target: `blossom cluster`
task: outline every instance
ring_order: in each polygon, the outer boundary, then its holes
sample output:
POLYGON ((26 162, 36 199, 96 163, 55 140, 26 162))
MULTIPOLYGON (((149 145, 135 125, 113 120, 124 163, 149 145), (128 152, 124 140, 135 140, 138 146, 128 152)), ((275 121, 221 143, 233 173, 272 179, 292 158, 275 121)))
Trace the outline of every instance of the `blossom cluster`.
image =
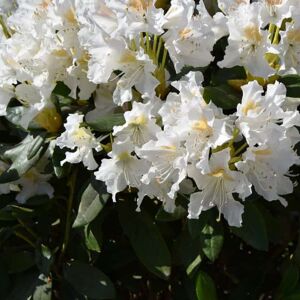
MULTIPOLYGON (((112 194, 113 201, 117 201, 117 194, 127 189, 137 195, 137 210, 146 196, 161 201, 166 211, 175 212, 177 195, 184 194, 189 199, 188 218, 197 218, 204 211, 216 206, 231 226, 242 226, 243 203, 254 191, 268 201, 278 200, 284 205, 288 205, 283 196, 292 193, 295 183, 291 178, 291 167, 300 163, 295 147, 299 140, 300 115, 297 109, 297 102, 287 97, 287 88, 280 80, 283 76, 300 73, 300 2, 296 0, 253 0, 218 0, 219 12, 208 12, 205 1, 181 0, 162 1, 136 0, 19 0, 2 2, 0 6, 1 21, 0 40, 0 115, 10 120, 11 108, 20 107, 18 126, 29 133, 33 123, 43 127, 51 136, 51 145, 42 160, 50 159, 56 147, 66 151, 60 165, 82 163, 89 170, 93 170, 96 179, 105 182, 108 192, 112 194), (237 66, 245 70, 248 78, 235 81, 234 87, 241 96, 240 102, 232 109, 223 109, 205 96, 205 88, 211 84, 203 74, 212 65, 217 70, 228 70, 237 66), (96 129, 89 125, 107 117, 120 115, 123 121, 113 127, 109 135, 100 136, 96 129), (58 108, 54 95, 59 83, 69 88, 68 99, 74 103, 58 108), (217 57, 214 51, 218 41, 225 39, 227 43, 223 57, 217 57), (65 119, 64 129, 60 128, 65 119)), ((16 180, 0 184, 0 193, 22 190, 15 200, 24 202, 33 195, 46 193, 52 198, 54 191, 48 180, 53 175, 45 173, 45 163, 40 163, 16 180)), ((0 168, 4 173, 10 166, 9 161, 2 161, 0 168)))

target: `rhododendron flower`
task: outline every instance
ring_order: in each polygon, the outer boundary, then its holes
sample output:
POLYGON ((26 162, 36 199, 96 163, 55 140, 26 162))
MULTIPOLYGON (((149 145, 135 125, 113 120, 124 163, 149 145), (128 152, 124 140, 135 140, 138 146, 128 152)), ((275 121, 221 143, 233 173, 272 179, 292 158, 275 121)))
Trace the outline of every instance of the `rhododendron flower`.
POLYGON ((73 163, 77 163, 82 162, 86 166, 88 170, 96 169, 98 165, 95 160, 93 154, 93 148, 97 151, 101 151, 100 139, 96 139, 95 137, 89 128, 79 126, 83 123, 83 115, 75 114, 70 114, 67 119, 67 123, 64 125, 66 130, 61 136, 56 139, 56 145, 62 148, 66 147, 72 149, 76 149, 75 152, 66 152, 66 158, 61 162, 62 166, 65 162, 73 163))
POLYGON ((194 166, 189 167, 188 172, 189 177, 194 179, 200 191, 192 194, 190 199, 189 208, 189 218, 198 218, 201 212, 217 206, 220 215, 223 214, 230 226, 240 227, 242 224, 242 216, 244 209, 241 203, 234 199, 233 194, 237 193, 242 200, 251 194, 251 184, 241 172, 233 171, 229 168, 229 162, 230 158, 229 149, 225 149, 214 154, 202 161, 200 165, 201 169, 194 166))
POLYGON ((137 157, 131 154, 134 150, 134 146, 129 140, 117 142, 112 145, 112 151, 108 154, 110 158, 108 159, 103 159, 100 168, 95 173, 96 178, 105 182, 107 187, 108 192, 112 193, 113 200, 116 201, 116 194, 119 192, 124 190, 127 186, 132 187, 138 188, 141 184, 141 179, 142 175, 146 173, 149 169, 149 165, 146 161, 138 159, 137 157))

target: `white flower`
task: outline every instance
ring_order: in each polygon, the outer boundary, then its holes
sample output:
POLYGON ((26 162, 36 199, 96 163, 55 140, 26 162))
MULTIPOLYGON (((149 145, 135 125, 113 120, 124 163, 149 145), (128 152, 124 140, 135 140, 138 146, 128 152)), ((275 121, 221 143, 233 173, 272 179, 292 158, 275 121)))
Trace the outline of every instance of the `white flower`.
POLYGON ((140 211, 140 207, 145 196, 146 196, 152 199, 157 199, 161 201, 166 212, 173 213, 176 207, 175 202, 175 198, 171 198, 168 194, 172 186, 172 182, 170 181, 166 181, 162 183, 158 182, 160 181, 155 178, 152 178, 151 181, 146 184, 142 183, 139 187, 137 205, 137 211, 140 211))
POLYGON ((142 175, 146 173, 149 168, 149 164, 144 160, 139 159, 135 156, 131 154, 133 152, 134 148, 133 144, 128 140, 126 141, 121 141, 113 143, 112 150, 108 155, 111 158, 107 159, 103 159, 99 170, 94 173, 98 180, 104 181, 107 187, 107 191, 112 194, 113 201, 116 201, 116 194, 119 192, 124 190, 127 186, 132 187, 138 188, 141 184, 141 179, 142 175))
POLYGON ((186 178, 187 156, 184 148, 183 148, 179 137, 175 131, 162 131, 156 134, 157 140, 152 140, 143 145, 142 147, 136 150, 138 156, 152 163, 152 165, 148 173, 142 179, 143 183, 149 184, 153 178, 156 178, 161 184, 167 181, 173 182, 172 183, 168 196, 174 199, 176 193, 179 189, 179 184, 186 178))
POLYGON ((203 89, 201 84, 203 80, 203 76, 201 72, 190 72, 181 80, 172 82, 172 86, 174 86, 180 93, 178 94, 173 92, 169 94, 166 100, 163 104, 161 108, 158 112, 161 116, 165 127, 171 127, 175 126, 180 119, 183 118, 186 112, 195 98, 199 103, 200 106, 207 106, 202 96, 202 91, 203 89))
POLYGON ((275 138, 279 139, 285 133, 286 129, 300 125, 300 117, 298 112, 296 111, 283 110, 282 107, 286 99, 286 88, 282 83, 276 82, 267 86, 267 91, 265 95, 263 95, 264 89, 255 81, 247 83, 249 84, 242 86, 243 94, 242 102, 237 107, 237 111, 236 115, 238 116, 236 123, 250 145, 254 145, 259 142, 262 143, 269 134, 273 134, 275 138))
POLYGON ((218 7, 227 15, 228 15, 235 11, 239 6, 239 5, 250 4, 250 0, 218 0, 218 7))
POLYGON ((4 116, 8 113, 6 113, 7 106, 9 103, 11 99, 14 95, 13 87, 9 85, 4 85, 6 86, 0 87, 0 116, 4 116))
POLYGON ((66 131, 59 136, 56 141, 56 145, 62 148, 66 147, 72 149, 76 149, 76 152, 66 152, 66 157, 61 163, 62 166, 65 162, 76 163, 83 162, 84 166, 86 166, 88 170, 94 170, 98 165, 95 160, 93 154, 93 148, 97 151, 101 150, 100 140, 95 138, 93 134, 89 128, 81 127, 80 126, 83 121, 83 116, 76 113, 68 116, 66 124, 64 126, 66 131))
POLYGON ((219 62, 218 65, 222 68, 229 68, 237 65, 244 66, 253 76, 268 77, 275 73, 275 70, 270 67, 267 61, 264 57, 266 53, 271 51, 268 39, 268 31, 262 31, 262 21, 260 17, 260 6, 257 2, 250 5, 240 5, 233 13, 228 16, 228 25, 229 33, 228 44, 223 61, 219 62))
POLYGON ((137 53, 127 50, 120 59, 120 64, 118 69, 122 71, 122 77, 118 80, 116 88, 113 95, 114 102, 119 105, 132 100, 132 87, 134 86, 139 92, 145 96, 149 97, 153 97, 155 94, 155 88, 160 82, 154 77, 153 73, 156 68, 152 61, 147 54, 144 53, 143 49, 140 49, 137 53))
POLYGON ((216 39, 215 33, 212 29, 213 20, 207 12, 203 3, 197 7, 199 13, 193 17, 192 13, 195 5, 194 1, 183 1, 182 3, 176 0, 171 2, 171 6, 167 15, 168 22, 165 24, 165 28, 169 30, 164 35, 166 50, 167 48, 174 65, 176 71, 178 74, 185 65, 196 67, 203 67, 208 65, 213 59, 211 52, 216 39), (182 21, 175 24, 174 20, 178 20, 178 14, 180 14, 182 21))
POLYGON ((153 105, 150 101, 146 104, 135 102, 133 102, 132 110, 124 113, 126 124, 119 126, 115 126, 113 130, 113 134, 117 137, 118 140, 125 140, 129 138, 135 146, 141 146, 150 140, 155 138, 156 134, 161 131, 160 126, 156 125, 156 121, 152 114, 153 105))
POLYGON ((263 22, 263 26, 265 26, 269 24, 274 24, 279 27, 281 26, 283 20, 291 17, 293 9, 295 11, 296 11, 300 9, 299 2, 296 0, 282 0, 278 1, 272 0, 260 0, 261 4, 261 15, 263 22), (292 6, 295 5, 295 7, 292 6))
POLYGON ((299 10, 293 16, 293 21, 286 24, 286 30, 282 32, 280 36, 281 36, 280 43, 277 48, 281 63, 279 71, 282 74, 298 74, 300 71, 300 15, 299 10))
POLYGON ((236 164, 237 168, 242 171, 253 185, 257 193, 263 196, 266 200, 270 201, 279 200, 285 207, 287 204, 286 200, 280 195, 285 195, 291 193, 293 190, 293 184, 288 175, 289 168, 295 164, 299 164, 299 159, 293 150, 293 146, 288 138, 283 138, 279 140, 275 139, 271 136, 264 143, 255 147, 253 146, 249 147, 243 155, 243 160, 236 164))
POLYGON ((143 0, 106 0, 105 2, 108 8, 110 8, 116 15, 118 22, 118 27, 116 30, 117 34, 127 37, 131 39, 138 35, 142 32, 147 32, 151 34, 159 34, 163 33, 162 27, 165 22, 164 11, 155 7, 155 1, 143 0))
POLYGON ((14 9, 15 11, 17 4, 16 6, 16 1, 14 0, 2 0, 0 4, 0 15, 8 15, 13 12, 14 9))
POLYGON ((32 168, 17 181, 15 183, 20 185, 21 186, 21 190, 16 197, 16 200, 20 203, 24 203, 30 198, 34 196, 41 195, 48 195, 50 199, 51 198, 53 197, 54 191, 53 187, 48 183, 48 180, 53 176, 50 174, 43 174, 39 172, 36 168, 32 168))
POLYGON ((188 176, 194 179, 200 191, 192 194, 190 198, 189 209, 189 218, 198 218, 201 212, 217 206, 219 213, 224 215, 230 226, 240 227, 242 223, 242 216, 244 209, 242 204, 234 199, 233 193, 237 193, 242 200, 251 194, 251 185, 246 178, 241 172, 231 170, 228 165, 230 158, 229 150, 228 148, 212 154, 210 158, 202 161, 201 165, 202 169, 199 169, 194 166, 190 166, 188 170, 188 176))

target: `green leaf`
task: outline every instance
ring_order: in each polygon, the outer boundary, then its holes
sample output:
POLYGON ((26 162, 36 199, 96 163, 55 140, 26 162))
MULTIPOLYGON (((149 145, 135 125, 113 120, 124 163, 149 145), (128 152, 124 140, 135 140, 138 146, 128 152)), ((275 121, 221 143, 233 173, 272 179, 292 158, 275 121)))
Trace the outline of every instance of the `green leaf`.
POLYGON ((248 78, 244 68, 240 66, 236 66, 232 68, 226 68, 218 69, 216 72, 212 73, 212 76, 211 81, 213 85, 221 85, 225 82, 229 80, 238 79, 240 80, 248 78))
POLYGON ((292 292, 295 288, 299 280, 299 269, 296 265, 292 264, 289 264, 283 274, 282 279, 279 286, 278 291, 279 295, 286 296, 292 292))
POLYGON ((197 278, 196 283, 196 292, 198 300, 216 300, 218 299, 217 296, 216 288, 214 282, 210 276, 202 271, 200 271, 197 278))
POLYGON ((50 249, 46 246, 42 244, 36 249, 35 250, 35 261, 37 266, 42 274, 47 275, 51 274, 50 273, 51 267, 54 260, 54 257, 53 257, 50 249))
POLYGON ((22 128, 23 130, 27 130, 21 126, 21 120, 24 114, 24 112, 26 108, 22 106, 17 106, 15 107, 8 107, 6 111, 7 113, 5 117, 8 121, 17 126, 22 128))
POLYGON ((0 183, 5 183, 13 181, 19 179, 23 175, 33 166, 37 163, 41 156, 43 152, 44 147, 42 147, 43 143, 43 139, 39 136, 34 137, 29 134, 23 141, 14 148, 7 150, 4 154, 4 158, 8 160, 8 159, 12 161, 11 167, 0 175, 0 183))
POLYGON ((53 152, 52 161, 53 166, 56 177, 60 179, 64 177, 68 174, 69 166, 68 162, 67 164, 66 162, 62 167, 61 165, 61 161, 65 159, 65 150, 58 148, 60 147, 55 147, 53 152))
POLYGON ((192 238, 195 238, 200 236, 203 229, 207 222, 209 217, 210 211, 205 211, 201 213, 198 219, 189 219, 187 220, 188 226, 188 230, 192 238))
POLYGON ((10 280, 7 269, 6 268, 1 258, 0 263, 0 299, 6 299, 6 296, 9 291, 10 284, 10 280))
POLYGON ((298 75, 288 75, 279 79, 279 81, 283 83, 286 86, 287 90, 287 96, 290 97, 299 98, 300 96, 300 76, 298 75))
POLYGON ((190 263, 186 270, 187 275, 191 275, 195 270, 201 263, 202 260, 200 254, 194 259, 195 260, 191 263, 190 263))
POLYGON ((212 262, 216 260, 221 252, 224 240, 222 224, 221 223, 213 222, 215 223, 205 225, 201 233, 202 249, 204 253, 212 262))
POLYGON ((67 266, 65 270, 64 275, 65 279, 71 284, 76 291, 88 297, 96 300, 99 299, 111 299, 115 297, 115 290, 113 285, 109 278, 106 275, 96 268, 84 263, 78 262, 74 262, 67 266))
POLYGON ((258 250, 267 251, 268 249, 268 237, 266 225, 265 221, 260 211, 256 207, 253 203, 249 202, 245 204, 245 210, 243 216, 243 223, 241 228, 232 227, 232 232, 243 240, 248 244, 254 248, 258 250))
POLYGON ((108 132, 112 131, 113 127, 116 126, 124 124, 125 120, 123 114, 119 113, 120 114, 115 114, 107 116, 103 116, 96 120, 89 122, 86 123, 95 130, 99 132, 108 132))
POLYGON ((66 97, 70 94, 71 90, 71 89, 62 82, 58 82, 52 93, 58 95, 60 95, 66 97))
POLYGON ((148 270, 163 279, 167 279, 169 277, 171 270, 171 257, 167 246, 156 225, 146 212, 140 212, 142 213, 135 212, 135 206, 127 203, 123 203, 118 206, 119 219, 124 231, 124 232, 129 239, 134 250, 141 263, 143 263, 148 270))
POLYGON ((80 227, 89 224, 97 216, 104 206, 110 197, 106 190, 105 184, 101 182, 101 189, 96 190, 92 184, 89 184, 83 193, 81 197, 80 205, 79 206, 78 213, 73 225, 73 228, 80 227))
POLYGON ((211 16, 215 15, 215 13, 220 11, 220 9, 219 9, 217 0, 204 0, 204 3, 207 10, 211 16))
POLYGON ((3 261, 5 261, 8 271, 8 273, 12 274, 16 273, 20 273, 32 267, 35 263, 34 254, 28 251, 21 251, 19 252, 7 252, 3 254, 2 255, 3 261))
POLYGON ((183 265, 186 270, 190 267, 197 258, 199 256, 201 247, 200 241, 199 237, 193 239, 185 228, 178 236, 174 242, 173 249, 173 260, 175 265, 183 265))
POLYGON ((30 271, 19 274, 16 278, 12 289, 11 292, 5 300, 19 300, 30 299, 35 290, 36 287, 38 283, 39 279, 38 280, 39 274, 35 271, 30 271))
POLYGON ((30 160, 35 157, 41 148, 44 142, 44 137, 40 136, 36 136, 31 144, 29 149, 28 150, 27 155, 27 159, 30 160))
MULTIPOLYGON (((97 241, 99 240, 96 238, 90 225, 86 225, 84 228, 85 243, 88 249, 92 251, 94 251, 100 253, 101 251, 101 241, 97 241)), ((100 230, 100 228, 97 229, 100 230)))
POLYGON ((156 220, 162 222, 170 222, 182 219, 182 218, 186 217, 187 213, 186 209, 179 205, 175 208, 175 209, 173 213, 169 213, 165 211, 163 207, 160 208, 157 213, 155 217, 156 220))
POLYGON ((205 100, 207 103, 211 101, 216 105, 224 109, 232 109, 236 108, 237 104, 239 104, 241 100, 240 94, 235 90, 228 85, 224 84, 223 85, 215 86, 208 86, 204 88, 203 96, 205 100))

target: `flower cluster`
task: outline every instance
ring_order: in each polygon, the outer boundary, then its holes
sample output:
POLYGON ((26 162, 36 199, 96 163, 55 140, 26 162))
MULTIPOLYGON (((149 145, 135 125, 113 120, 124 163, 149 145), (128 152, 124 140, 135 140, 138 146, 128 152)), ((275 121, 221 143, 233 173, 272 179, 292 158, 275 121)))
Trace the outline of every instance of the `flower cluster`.
MULTIPOLYGON (((238 227, 242 225, 243 203, 254 191, 268 201, 279 200, 283 205, 287 205, 284 195, 292 193, 295 182, 291 181, 292 166, 300 163, 295 147, 299 140, 300 117, 296 102, 287 97, 287 89, 282 78, 300 73, 300 2, 296 0, 218 1, 219 12, 208 12, 205 1, 182 0, 162 1, 138 0, 20 0, 3 2, 0 6, 1 21, 0 42, 0 115, 16 125, 12 114, 18 110, 17 126, 28 133, 37 127, 46 131, 51 145, 41 160, 49 160, 58 148, 65 153, 60 165, 82 163, 89 170, 94 170, 95 179, 105 182, 108 191, 115 202, 118 194, 126 189, 136 195, 138 211, 145 196, 160 200, 165 210, 171 213, 175 210, 177 195, 184 194, 188 199, 188 218, 197 218, 202 212, 215 206, 227 220, 229 225, 238 227), (209 90, 216 89, 212 74, 230 74, 238 68, 246 75, 242 78, 221 76, 222 84, 240 98, 234 104, 229 94, 218 94, 220 102, 209 90), (114 120, 110 129, 99 129, 99 121, 103 126, 114 120), (68 90, 67 96, 58 90, 62 87, 68 90), (218 105, 222 101, 226 102, 226 106, 218 105), (223 55, 217 52, 222 47, 223 55), (99 135, 105 131, 109 135, 99 135)), ((38 169, 30 168, 19 177, 0 185, 0 193, 7 193, 23 188, 16 200, 22 202, 34 195, 46 193, 51 198, 54 190, 47 181, 52 176, 44 165, 38 169)), ((14 156, 5 155, 0 168, 5 175, 14 167, 14 156)))

